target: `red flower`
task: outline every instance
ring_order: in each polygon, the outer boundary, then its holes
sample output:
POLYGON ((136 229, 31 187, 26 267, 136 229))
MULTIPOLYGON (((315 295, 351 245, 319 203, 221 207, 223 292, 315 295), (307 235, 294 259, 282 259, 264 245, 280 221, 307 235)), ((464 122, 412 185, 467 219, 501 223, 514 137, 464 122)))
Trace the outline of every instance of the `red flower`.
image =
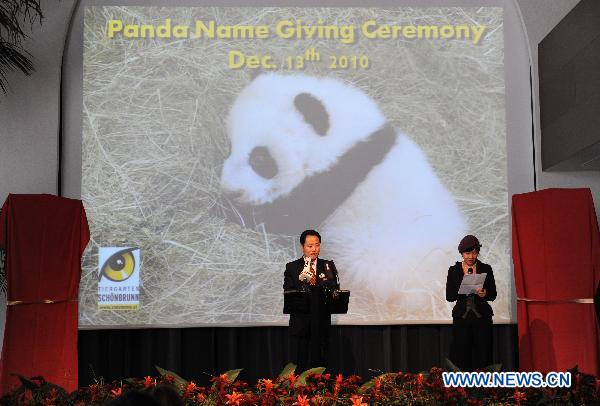
POLYGON ((374 381, 373 393, 373 397, 378 397, 380 393, 379 394, 381 387, 381 382, 378 376, 374 381))
POLYGON ((363 397, 361 396, 356 395, 352 395, 351 399, 350 399, 352 403, 352 406, 367 406, 367 404, 362 402, 363 397))
POLYGON ((521 405, 521 402, 527 400, 526 394, 517 390, 515 390, 515 392, 512 398, 514 399, 517 405, 521 405))
POLYGON ((88 386, 91 396, 91 401, 94 402, 97 400, 98 396, 98 389, 99 389, 97 384, 92 384, 88 386))
POLYGON ((115 398, 121 395, 122 393, 122 388, 120 387, 112 390, 111 391, 111 397, 115 398))
POLYGON ((271 379, 261 379, 260 382, 264 385, 266 393, 269 393, 272 389, 274 386, 274 384, 271 379))
POLYGON ((58 395, 58 390, 57 392, 56 388, 52 388, 48 394, 48 396, 44 399, 43 404, 46 406, 50 406, 55 404, 56 403, 56 399, 58 395))
POLYGON ((28 404, 33 398, 32 392, 29 388, 18 397, 19 403, 17 404, 28 404))
POLYGON ((334 392, 333 396, 336 397, 337 397, 342 383, 343 382, 343 378, 342 374, 338 374, 336 378, 335 384, 334 387, 334 392))
MULTIPOLYGON (((401 399, 418 404, 463 404, 473 406, 480 406, 496 402, 523 406, 540 398, 554 399, 558 402, 565 402, 593 404, 600 392, 600 379, 589 375, 581 375, 580 390, 560 390, 549 388, 514 388, 510 389, 500 388, 477 389, 444 387, 438 369, 431 369, 429 376, 405 373, 389 373, 375 378, 367 384, 370 388, 366 393, 357 392, 361 378, 354 375, 345 378, 341 375, 313 374, 307 378, 307 385, 300 386, 298 375, 274 379, 260 379, 252 389, 244 381, 228 380, 226 374, 213 376, 211 388, 199 387, 192 381, 184 383, 177 388, 186 403, 200 405, 208 403, 224 406, 243 406, 250 405, 273 406, 280 404, 290 406, 329 406, 338 405, 366 406, 371 403, 388 404, 401 399)), ((106 402, 127 394, 130 388, 149 389, 161 382, 165 382, 163 377, 154 378, 148 376, 126 381, 115 381, 107 385, 101 378, 93 384, 78 390, 65 399, 65 393, 61 388, 50 386, 30 390, 25 387, 18 388, 10 396, 16 404, 50 406, 67 402, 76 406, 106 402)), ((36 385, 42 379, 32 379, 36 385)))
POLYGON ((155 385, 157 381, 150 376, 146 376, 145 378, 144 376, 144 388, 148 388, 155 385))
POLYGON ((184 391, 183 397, 186 398, 192 397, 193 396, 193 392, 197 390, 197 386, 192 380, 187 386, 184 391))
POLYGON ((215 385, 218 385, 218 391, 221 397, 222 395, 223 397, 225 386, 229 384, 230 382, 228 378, 226 373, 219 375, 218 376, 211 379, 211 381, 213 381, 215 385))
POLYGON ((227 405, 231 405, 240 406, 240 405, 243 400, 243 395, 238 393, 234 391, 232 394, 227 394, 224 396, 228 399, 226 403, 227 405))
POLYGON ((299 406, 310 406, 309 402, 307 398, 307 395, 303 396, 302 395, 298 395, 297 402, 296 402, 292 405, 299 406))

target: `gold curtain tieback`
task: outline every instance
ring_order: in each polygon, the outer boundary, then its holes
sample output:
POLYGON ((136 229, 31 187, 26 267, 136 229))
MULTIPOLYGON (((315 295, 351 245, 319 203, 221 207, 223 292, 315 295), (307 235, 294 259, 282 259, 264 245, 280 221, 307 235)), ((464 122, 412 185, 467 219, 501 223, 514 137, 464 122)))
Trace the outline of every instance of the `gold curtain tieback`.
POLYGON ((555 304, 564 303, 591 304, 595 303, 593 298, 566 299, 552 300, 539 299, 523 298, 517 297, 517 301, 531 302, 544 303, 555 304))
POLYGON ((68 302, 76 302, 79 300, 77 299, 65 299, 59 300, 43 299, 39 301, 22 301, 18 300, 8 301, 7 304, 9 306, 19 305, 26 304, 52 304, 68 302))

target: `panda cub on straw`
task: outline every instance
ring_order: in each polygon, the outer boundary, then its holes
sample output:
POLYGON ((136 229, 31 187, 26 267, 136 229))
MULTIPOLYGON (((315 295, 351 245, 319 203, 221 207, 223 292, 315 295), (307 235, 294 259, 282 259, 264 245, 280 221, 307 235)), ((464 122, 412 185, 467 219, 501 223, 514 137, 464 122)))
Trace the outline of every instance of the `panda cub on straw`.
POLYGON ((357 317, 372 315, 375 304, 393 310, 382 318, 424 319, 441 320, 449 317, 444 288, 447 269, 457 258, 456 245, 466 230, 465 221, 452 197, 438 179, 420 148, 410 139, 390 126, 374 101, 360 90, 337 79, 269 73, 257 77, 237 96, 228 118, 228 131, 231 141, 231 153, 224 163, 220 184, 232 203, 231 217, 246 226, 264 225, 267 232, 294 235, 307 228, 319 228, 324 239, 323 254, 336 260, 343 288, 350 289, 361 298, 360 303, 351 301, 350 311, 357 317))

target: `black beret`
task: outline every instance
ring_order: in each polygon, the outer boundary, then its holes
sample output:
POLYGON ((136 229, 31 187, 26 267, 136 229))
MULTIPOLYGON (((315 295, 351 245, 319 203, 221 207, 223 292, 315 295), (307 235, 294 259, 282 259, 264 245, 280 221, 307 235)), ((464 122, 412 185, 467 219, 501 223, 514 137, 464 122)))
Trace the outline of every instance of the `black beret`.
POLYGON ((480 245, 478 238, 473 235, 466 235, 460 242, 458 246, 458 249, 459 253, 467 252, 472 251, 472 250, 477 248, 477 249, 481 248, 481 243, 480 245))

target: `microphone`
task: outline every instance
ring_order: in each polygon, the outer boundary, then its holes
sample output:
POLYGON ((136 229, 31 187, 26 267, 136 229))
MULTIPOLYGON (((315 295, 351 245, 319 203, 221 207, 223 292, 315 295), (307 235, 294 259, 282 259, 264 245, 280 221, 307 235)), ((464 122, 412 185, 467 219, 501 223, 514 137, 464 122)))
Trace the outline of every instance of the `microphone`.
POLYGON ((334 276, 333 273, 330 268, 329 263, 330 262, 325 262, 326 271, 325 273, 327 277, 328 281, 329 280, 333 279, 334 276))
POLYGON ((326 274, 327 274, 329 279, 334 279, 335 277, 335 282, 338 289, 339 289, 339 277, 336 271, 335 274, 332 269, 331 271, 330 263, 328 262, 326 262, 326 274))
POLYGON ((335 285, 332 287, 330 287, 331 292, 333 299, 337 299, 339 295, 339 279, 338 275, 331 270, 329 262, 325 262, 325 263, 327 279, 331 281, 334 277, 335 275, 335 285))
MULTIPOLYGON (((473 273, 473 268, 469 267, 467 270, 467 274, 470 275, 474 274, 473 273)), ((473 303, 469 302, 467 304, 468 310, 467 308, 467 313, 469 308, 470 310, 470 308, 472 304, 473 303)), ((467 296, 469 296, 469 300, 473 299, 470 297, 474 294, 472 293, 471 293, 467 296)))

